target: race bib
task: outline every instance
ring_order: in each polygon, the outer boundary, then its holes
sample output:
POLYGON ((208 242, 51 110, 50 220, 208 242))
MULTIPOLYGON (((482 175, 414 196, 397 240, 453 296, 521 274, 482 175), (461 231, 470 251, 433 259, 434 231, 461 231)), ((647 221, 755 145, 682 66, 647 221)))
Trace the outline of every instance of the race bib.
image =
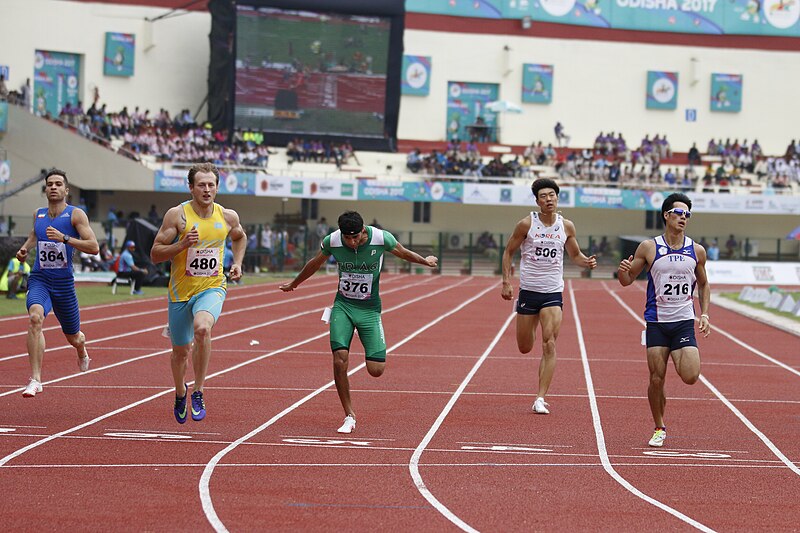
POLYGON ((541 244, 536 244, 534 251, 533 257, 534 261, 551 262, 557 262, 559 259, 559 248, 549 246, 541 244))
POLYGON ((339 281, 339 292, 346 298, 358 300, 365 300, 370 298, 371 294, 373 279, 373 274, 352 273, 342 272, 339 281))
POLYGON ((219 275, 219 249, 215 248, 189 248, 187 251, 186 266, 186 276, 193 277, 215 277, 219 275))
POLYGON ((59 242, 39 241, 37 249, 40 269, 60 269, 67 268, 68 264, 67 259, 66 244, 59 242))

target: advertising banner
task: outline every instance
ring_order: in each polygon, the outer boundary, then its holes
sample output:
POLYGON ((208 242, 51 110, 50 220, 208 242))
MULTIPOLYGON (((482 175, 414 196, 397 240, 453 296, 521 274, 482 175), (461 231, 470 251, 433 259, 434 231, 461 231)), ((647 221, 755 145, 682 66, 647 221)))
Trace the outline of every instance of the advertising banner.
POLYGON ((496 114, 489 110, 485 109, 485 104, 498 100, 499 88, 498 84, 459 82, 448 82, 446 136, 451 140, 456 138, 462 141, 474 140, 482 142, 496 142, 496 114))
POLYGON ((652 71, 647 71, 646 109, 673 110, 677 108, 678 92, 678 73, 674 72, 652 71))
MULTIPOLYGON (((255 195, 255 183, 256 175, 251 172, 245 172, 239 173, 227 172, 220 170, 219 194, 255 195)), ((174 192, 189 193, 187 177, 188 169, 167 169, 154 172, 154 190, 157 192, 174 192)))
POLYGON ((103 70, 105 76, 109 76, 130 77, 134 75, 135 34, 105 32, 105 46, 103 70))
POLYGON ((358 200, 377 200, 423 202, 440 202, 461 203, 464 192, 464 184, 460 182, 387 182, 371 180, 359 180, 358 189, 358 200))
POLYGON ((706 270, 709 282, 714 285, 721 284, 772 285, 800 285, 800 264, 785 262, 777 263, 741 261, 706 261, 706 270))
POLYGON ((722 112, 740 112, 742 103, 742 93, 743 75, 712 73, 711 78, 711 84, 710 107, 711 111, 722 112))
POLYGON ((62 108, 68 103, 72 106, 77 106, 79 99, 78 93, 81 70, 79 55, 59 52, 36 50, 34 61, 33 110, 36 115, 42 116, 48 113, 53 117, 57 117, 60 113, 62 108))
POLYGON ((429 94, 430 87, 431 65, 431 57, 427 56, 420 56, 404 55, 402 69, 403 74, 401 85, 401 94, 407 95, 426 96, 429 94))
POLYGON ((523 64, 523 71, 522 102, 539 103, 549 104, 552 100, 553 80, 553 75, 554 69, 553 65, 533 64, 523 64))

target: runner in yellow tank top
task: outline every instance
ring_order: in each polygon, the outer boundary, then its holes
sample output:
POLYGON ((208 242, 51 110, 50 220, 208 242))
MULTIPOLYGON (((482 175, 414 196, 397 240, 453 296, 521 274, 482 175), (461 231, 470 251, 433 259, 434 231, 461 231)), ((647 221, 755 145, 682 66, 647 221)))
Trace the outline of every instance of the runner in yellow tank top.
POLYGON ((214 202, 219 185, 219 171, 212 163, 193 165, 188 174, 188 184, 192 199, 170 209, 166 214, 150 253, 154 264, 172 260, 169 290, 169 327, 172 344, 171 367, 176 390, 174 416, 179 423, 185 423, 188 413, 188 388, 184 380, 189 353, 191 348, 194 374, 194 391, 191 395, 192 420, 202 420, 206 413, 203 395, 203 387, 211 353, 211 331, 221 313, 226 293, 226 281, 223 272, 223 255, 226 238, 231 237, 234 260, 229 276, 233 282, 242 276, 241 268, 247 241, 237 213, 214 202))

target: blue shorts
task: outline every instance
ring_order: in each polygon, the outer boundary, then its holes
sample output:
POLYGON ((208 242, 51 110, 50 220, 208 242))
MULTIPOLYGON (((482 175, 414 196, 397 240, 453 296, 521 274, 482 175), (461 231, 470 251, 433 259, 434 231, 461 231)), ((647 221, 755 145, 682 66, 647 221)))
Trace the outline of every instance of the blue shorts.
POLYGON ((669 347, 671 351, 677 350, 689 346, 697 347, 694 328, 694 319, 680 321, 659 323, 657 322, 647 322, 646 329, 646 345, 648 348, 653 347, 669 347))
POLYGON ((561 292, 547 293, 543 293, 521 289, 519 295, 517 302, 516 309, 517 314, 530 315, 534 315, 539 314, 540 310, 546 307, 557 306, 563 309, 563 300, 561 292))
POLYGON ((28 282, 28 290, 26 304, 28 310, 34 305, 42 305, 45 317, 53 310, 61 326, 63 332, 67 335, 77 334, 80 330, 80 315, 78 302, 74 284, 74 278, 70 277, 62 278, 52 278, 47 275, 37 271, 30 274, 28 282))
POLYGON ((194 316, 201 311, 205 311, 212 315, 215 323, 220 316, 226 295, 226 290, 219 288, 212 288, 201 292, 191 297, 187 302, 169 302, 168 309, 168 318, 171 342, 175 346, 183 346, 189 344, 194 336, 194 316))

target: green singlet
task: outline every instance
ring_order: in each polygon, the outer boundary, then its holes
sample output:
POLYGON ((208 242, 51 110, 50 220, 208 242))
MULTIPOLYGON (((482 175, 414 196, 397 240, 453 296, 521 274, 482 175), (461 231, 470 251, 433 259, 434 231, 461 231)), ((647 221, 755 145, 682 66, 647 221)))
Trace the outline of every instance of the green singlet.
POLYGON ((381 319, 381 302, 379 294, 380 275, 385 251, 391 251, 396 247, 397 241, 391 233, 367 225, 368 241, 354 250, 345 245, 338 230, 323 239, 321 246, 322 254, 333 255, 337 262, 339 273, 339 286, 332 311, 330 323, 330 342, 332 351, 349 349, 355 329, 359 332, 367 360, 383 362, 386 356, 386 346, 381 319))

